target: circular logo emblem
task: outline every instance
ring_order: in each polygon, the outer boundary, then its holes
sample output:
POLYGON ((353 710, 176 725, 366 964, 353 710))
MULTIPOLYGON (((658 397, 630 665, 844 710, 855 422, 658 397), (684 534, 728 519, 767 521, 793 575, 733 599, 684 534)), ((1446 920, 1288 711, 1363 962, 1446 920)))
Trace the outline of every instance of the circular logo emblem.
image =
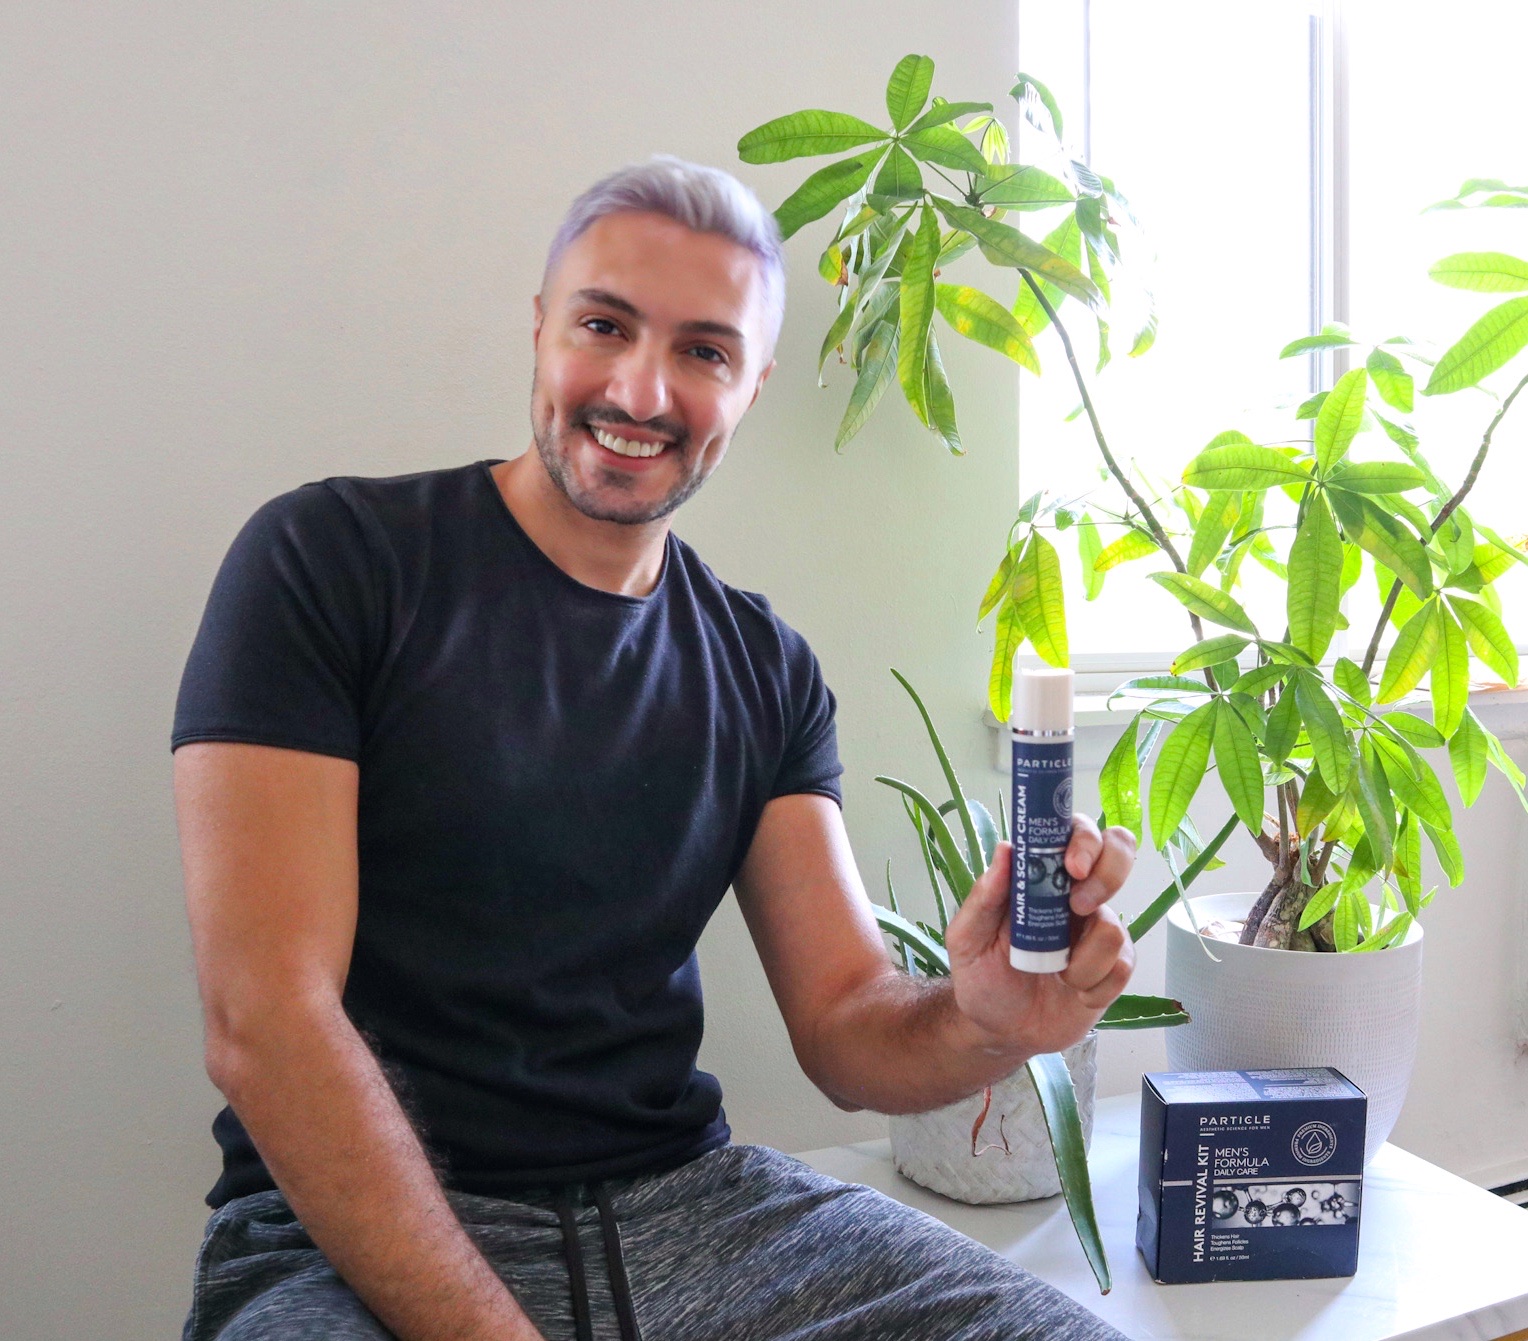
POLYGON ((1072 779, 1068 777, 1057 786, 1053 795, 1053 804, 1056 814, 1062 819, 1068 820, 1072 817, 1073 785, 1072 779))
POLYGON ((1331 1159, 1337 1149, 1337 1138, 1334 1129, 1324 1122, 1312 1121, 1301 1126, 1295 1133, 1291 1142, 1291 1152, 1299 1162, 1307 1166, 1321 1165, 1331 1159))

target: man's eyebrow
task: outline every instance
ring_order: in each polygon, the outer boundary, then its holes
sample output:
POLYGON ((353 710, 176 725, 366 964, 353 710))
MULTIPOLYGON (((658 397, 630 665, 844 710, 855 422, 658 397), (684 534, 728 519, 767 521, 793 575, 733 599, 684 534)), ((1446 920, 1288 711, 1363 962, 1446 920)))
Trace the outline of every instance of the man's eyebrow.
MULTIPOLYGON (((638 320, 643 320, 643 313, 625 298, 606 290, 595 288, 584 288, 574 292, 569 299, 570 304, 589 302, 611 308, 638 320)), ((741 346, 746 346, 746 339, 743 333, 730 324, 706 320, 694 320, 680 323, 678 328, 683 332, 693 334, 708 334, 731 339, 741 346)))

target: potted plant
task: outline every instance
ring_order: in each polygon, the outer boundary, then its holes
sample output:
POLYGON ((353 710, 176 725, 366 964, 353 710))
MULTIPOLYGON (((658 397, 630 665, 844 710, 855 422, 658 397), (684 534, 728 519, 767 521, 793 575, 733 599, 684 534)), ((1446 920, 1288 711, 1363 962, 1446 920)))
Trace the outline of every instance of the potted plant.
MULTIPOLYGON (((929 101, 933 62, 912 55, 899 62, 886 91, 891 131, 845 114, 811 110, 767 122, 738 143, 744 161, 763 163, 828 152, 849 154, 808 178, 776 211, 784 235, 845 206, 819 269, 839 290, 839 310, 823 341, 818 372, 837 349, 857 374, 836 442, 840 448, 866 421, 894 376, 913 411, 953 453, 963 450, 932 320, 936 311, 958 332, 1037 372, 1036 336, 1054 328, 1115 495, 1063 501, 1039 492, 1023 504, 979 612, 997 614, 989 702, 999 721, 1007 718, 1015 654, 1025 642, 1051 665, 1069 660, 1060 559, 1047 531, 1074 530, 1089 600, 1098 596, 1110 568, 1155 559, 1149 590, 1164 591, 1186 615, 1193 640, 1165 674, 1131 680, 1118 692, 1139 705, 1103 767, 1099 790, 1107 820, 1146 834, 1167 859, 1174 881, 1131 924, 1139 937, 1178 904, 1191 955, 1169 953, 1170 966, 1222 964, 1233 976, 1230 998, 1248 1005, 1258 1047, 1275 1015, 1311 1018, 1311 980, 1359 966, 1419 964, 1423 839, 1453 885, 1464 875, 1451 809, 1426 752, 1446 749, 1464 804, 1473 804, 1492 766, 1523 796, 1523 775, 1467 705, 1471 653, 1513 686, 1519 669, 1492 584, 1524 556, 1462 506, 1527 376, 1497 402, 1464 481, 1451 488, 1431 469, 1409 424, 1418 374, 1426 396, 1473 389, 1516 357, 1528 341, 1528 296, 1499 302, 1433 363, 1422 347, 1398 337, 1365 346, 1336 326, 1290 344, 1285 357, 1316 348, 1366 349, 1365 361, 1294 412, 1309 428, 1281 443, 1257 443, 1235 430, 1217 436, 1166 490, 1123 468, 1110 449, 1060 309, 1070 300, 1099 320, 1100 368, 1108 356, 1110 293, 1122 281, 1120 236, 1134 221, 1114 183, 1058 153, 1048 166, 1009 164, 1007 138, 987 103, 929 101), (1264 891, 1240 900, 1234 944, 1206 942, 1184 891, 1243 826, 1272 868, 1264 891), (1383 592, 1382 610, 1360 659, 1328 656, 1347 596, 1367 570, 1383 592), (1019 280, 1011 304, 968 286, 939 282, 940 269, 973 249, 1019 280), (1249 556, 1282 584, 1281 609, 1261 626, 1236 595, 1249 556), (1202 844, 1187 812, 1213 767, 1234 813, 1202 844), (1285 996, 1306 1005, 1274 1011, 1239 964, 1255 954, 1262 969, 1296 978, 1285 996), (1005 212, 1051 209, 1065 216, 1039 242, 1003 220, 1005 212), (925 167, 954 192, 926 188, 925 167), (1141 771, 1156 755, 1146 795, 1141 771)), ((1461 253, 1433 267, 1439 281, 1484 292, 1528 291, 1528 262, 1496 253, 1461 253)), ((1060 111, 1041 83, 1021 74, 1011 92, 1029 124, 1060 139, 1060 111)), ((1449 208, 1528 205, 1528 190, 1472 180, 1449 208)), ((1328 1015, 1359 1037, 1354 1079, 1384 1089, 1365 1073, 1363 1023, 1341 988, 1328 1015)), ((1169 988, 1206 1029, 1223 1016, 1170 978, 1169 988)), ((1278 1064, 1234 1037, 1216 1065, 1278 1064)), ((1300 1063, 1322 1063, 1333 1040, 1314 1033, 1295 1042, 1300 1063)), ((1370 1152, 1390 1129, 1400 1098, 1371 1111, 1370 1152)), ((1156 328, 1150 316, 1130 340, 1131 354, 1149 348, 1156 328)), ((1169 1062, 1184 1055, 1175 1039, 1194 1039, 1194 1025, 1169 1033, 1169 1062)), ((1413 1020, 1418 1008, 1389 995, 1386 1010, 1413 1020)))

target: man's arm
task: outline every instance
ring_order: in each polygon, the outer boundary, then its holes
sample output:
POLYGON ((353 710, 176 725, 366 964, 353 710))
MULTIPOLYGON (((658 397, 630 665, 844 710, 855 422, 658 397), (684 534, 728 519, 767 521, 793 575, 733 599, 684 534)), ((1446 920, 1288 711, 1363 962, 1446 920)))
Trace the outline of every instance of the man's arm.
POLYGON ((1112 828, 1102 835, 1087 819, 1077 820, 1066 860, 1074 882, 1071 908, 1085 919, 1062 974, 1018 973, 1008 963, 1007 903, 1011 848, 1004 842, 947 929, 951 978, 913 978, 897 969, 887 952, 856 869, 838 807, 826 796, 790 795, 769 802, 734 887, 803 1071, 840 1107, 900 1113, 925 1111, 958 1100, 1013 1072, 1032 1055, 1063 1049, 1080 1040, 1127 984, 1135 956, 1119 917, 1104 905, 1123 882, 1133 862, 1134 842, 1127 831, 1112 828))
POLYGON ((305 1229, 346 1282, 401 1341, 541 1341, 536 1330, 455 1218, 415 1133, 373 1055, 341 1008, 357 917, 356 817, 358 769, 349 761, 284 749, 232 743, 192 743, 175 752, 174 778, 187 898, 205 1019, 207 1073, 230 1102, 305 1229))

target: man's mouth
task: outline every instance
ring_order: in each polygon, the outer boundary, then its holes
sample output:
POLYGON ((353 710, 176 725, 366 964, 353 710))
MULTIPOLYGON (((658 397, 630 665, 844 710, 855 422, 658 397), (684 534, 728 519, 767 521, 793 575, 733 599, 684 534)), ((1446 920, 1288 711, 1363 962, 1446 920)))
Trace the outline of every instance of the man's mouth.
POLYGON ((588 430, 593 438, 604 448, 621 456, 631 458, 645 458, 659 455, 672 444, 664 441, 643 441, 624 438, 593 425, 589 425, 588 430))

